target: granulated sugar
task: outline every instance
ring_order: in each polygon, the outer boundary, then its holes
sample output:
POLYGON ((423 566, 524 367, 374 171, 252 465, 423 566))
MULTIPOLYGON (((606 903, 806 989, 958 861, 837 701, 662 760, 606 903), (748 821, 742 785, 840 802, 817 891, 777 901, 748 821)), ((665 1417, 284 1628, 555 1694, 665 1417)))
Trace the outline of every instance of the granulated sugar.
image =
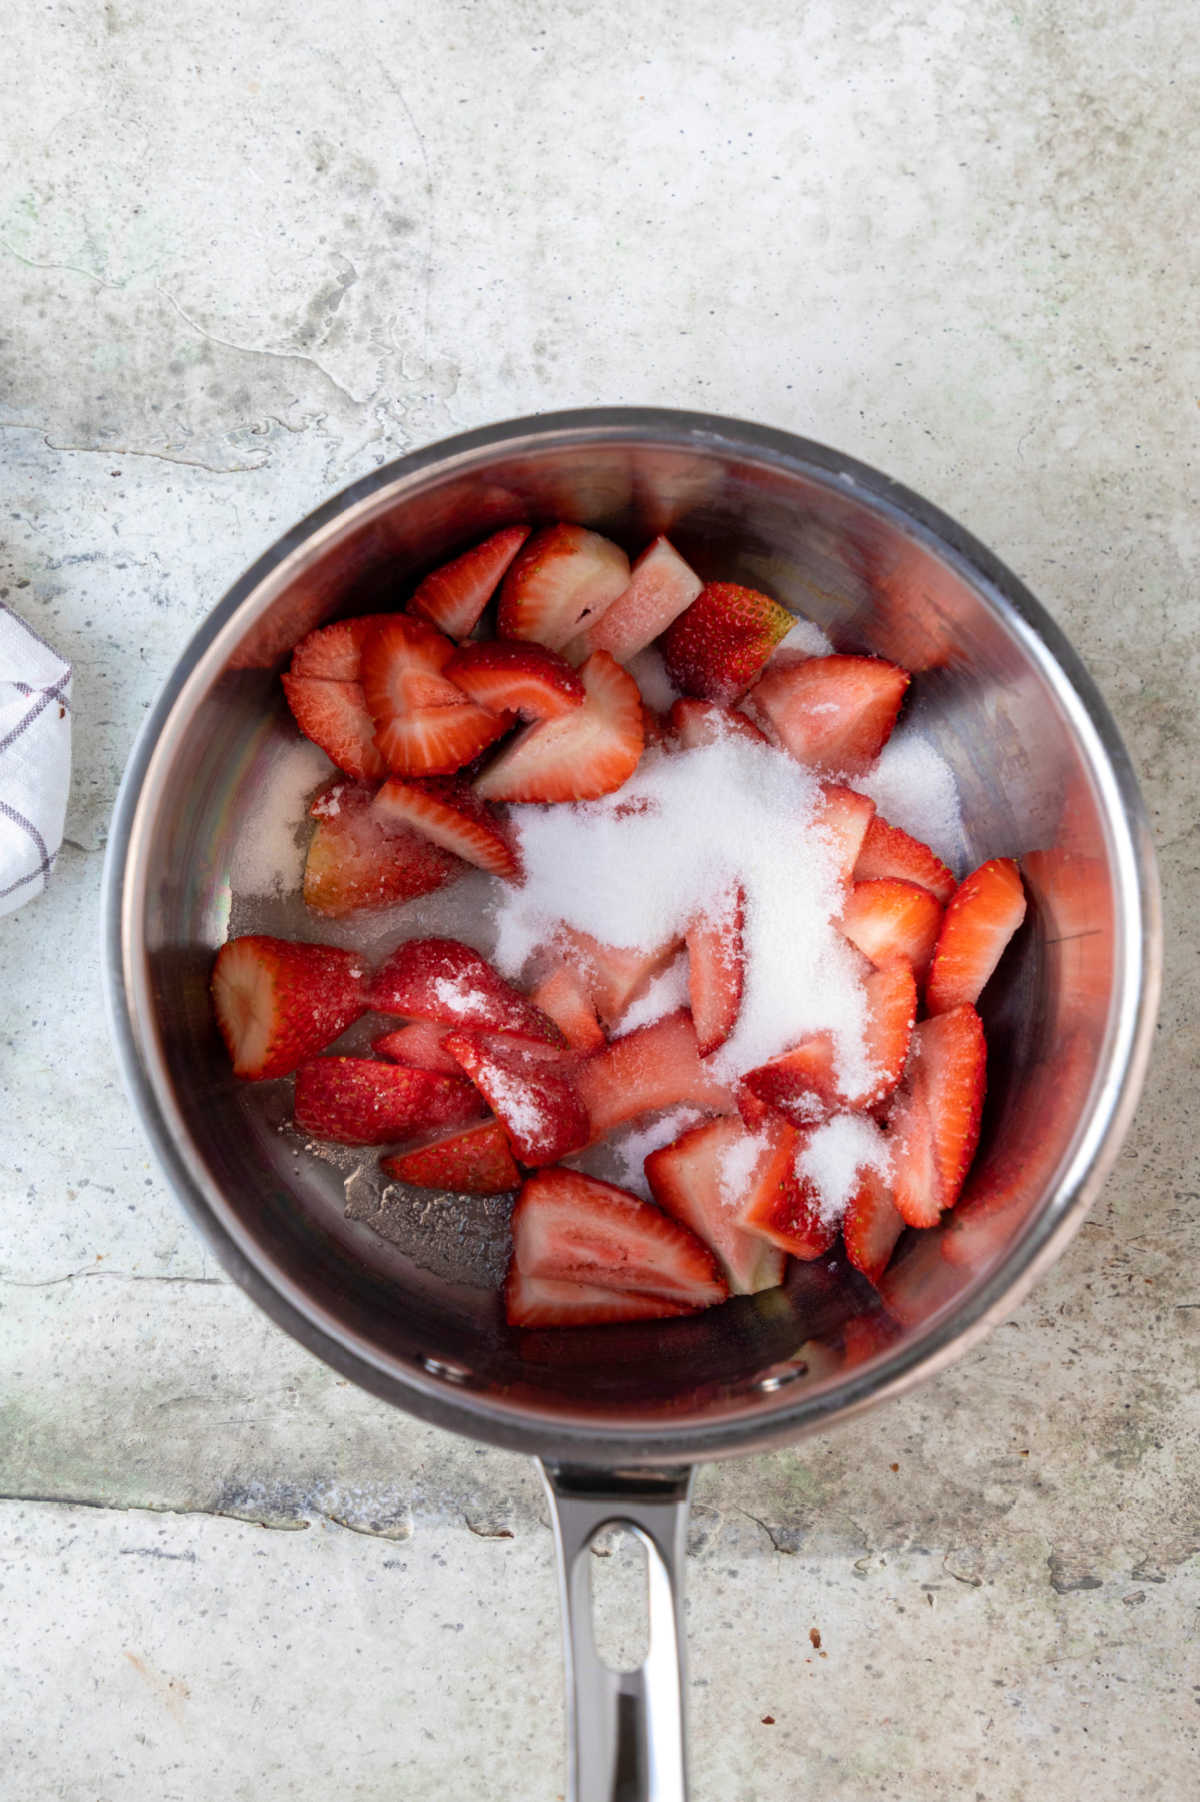
POLYGON ((697 1125, 705 1117, 699 1109, 680 1107, 657 1116, 648 1123, 617 1130, 610 1136, 607 1148, 612 1158, 618 1184, 647 1199, 652 1197, 644 1172, 645 1159, 653 1152, 671 1143, 692 1126, 697 1125))
POLYGON ((831 655, 834 647, 826 634, 811 620, 800 616, 776 647, 769 661, 772 666, 781 662, 831 655))
POLYGON ((874 800, 883 818, 927 844, 958 876, 964 872, 965 842, 957 788, 950 767, 933 743, 915 728, 902 724, 894 733, 870 772, 854 780, 854 786, 874 800))
POLYGON ((751 1177, 762 1153, 770 1146, 767 1134, 747 1133, 741 1137, 733 1138, 720 1153, 717 1169, 718 1182, 723 1202, 731 1208, 739 1209, 746 1199, 751 1177))
POLYGON ((618 1030, 623 1033, 653 1022, 689 1004, 687 953, 680 955, 658 976, 652 980, 643 994, 635 999, 620 1018, 618 1030))
POLYGON ((302 882, 306 844, 301 832, 314 791, 335 773, 331 761, 321 749, 306 738, 289 738, 277 741, 272 758, 257 789, 248 803, 240 800, 237 836, 231 859, 231 883, 239 899, 295 892, 302 882))
POLYGON ((651 645, 627 660, 625 666, 636 682, 646 705, 660 713, 667 712, 680 692, 672 682, 661 653, 651 645))
POLYGON ((818 1193, 821 1220, 830 1226, 840 1223, 855 1187, 858 1171, 868 1167, 885 1179, 891 1172, 890 1147, 884 1134, 872 1120, 861 1115, 839 1114, 815 1128, 797 1153, 795 1168, 798 1177, 811 1183, 818 1193))

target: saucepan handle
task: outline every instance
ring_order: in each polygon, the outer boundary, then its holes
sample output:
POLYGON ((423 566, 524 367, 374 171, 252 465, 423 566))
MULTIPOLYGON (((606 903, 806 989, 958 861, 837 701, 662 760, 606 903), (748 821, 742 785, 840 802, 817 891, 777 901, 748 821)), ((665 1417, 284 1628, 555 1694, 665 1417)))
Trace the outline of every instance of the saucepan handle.
POLYGON ((565 1643, 569 1729, 568 1802, 687 1802, 684 1710, 684 1644, 682 1600, 687 1521, 693 1472, 689 1469, 616 1472, 542 1462, 556 1536, 565 1643), (644 1664, 631 1672, 616 1672, 603 1663, 595 1646, 590 1585, 590 1545, 604 1528, 624 1528, 639 1537, 647 1557, 649 1645, 644 1664))

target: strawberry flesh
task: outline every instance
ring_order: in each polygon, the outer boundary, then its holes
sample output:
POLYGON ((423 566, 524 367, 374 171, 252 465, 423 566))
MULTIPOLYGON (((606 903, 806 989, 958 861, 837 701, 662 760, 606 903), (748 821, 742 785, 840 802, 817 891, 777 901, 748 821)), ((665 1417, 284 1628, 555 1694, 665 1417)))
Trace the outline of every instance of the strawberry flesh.
POLYGON ((348 950, 260 935, 248 935, 228 941, 217 954, 210 983, 217 1022, 232 1060, 235 1076, 260 1081, 284 1075, 333 1041, 366 1010, 364 972, 360 958, 348 950))
POLYGON ((741 1216, 744 1227, 766 1239, 776 1247, 804 1261, 811 1261, 828 1251, 836 1239, 838 1228, 822 1222, 819 1192, 812 1182, 797 1172, 797 1158, 807 1137, 779 1123, 771 1129, 781 1144, 771 1167, 775 1181, 760 1184, 749 1193, 741 1216))
POLYGON ((367 639, 387 615, 370 615, 340 620, 311 632, 295 646, 290 665, 290 675, 339 681, 354 682, 359 680, 362 648, 367 639))
POLYGON ((878 967, 900 956, 909 963, 918 979, 925 977, 941 925, 942 909, 930 891, 918 885, 894 879, 882 878, 854 882, 839 924, 845 937, 878 967))
POLYGON ((386 772, 386 764, 375 743, 375 724, 365 702, 362 688, 357 681, 289 674, 282 676, 282 685, 289 706, 301 732, 324 751, 339 768, 361 782, 377 780, 386 772))
POLYGON ((758 591, 728 583, 708 584, 687 609, 671 624, 661 643, 669 678, 684 694, 730 704, 744 694, 757 677, 777 644, 796 623, 788 610, 758 591))
POLYGON ((977 1000, 1009 942, 1025 917, 1026 903, 1021 877, 1014 860, 1007 858, 990 859, 962 881, 947 908, 930 967, 926 996, 929 1012, 937 1014, 977 1000))
POLYGON ((669 726, 681 746, 686 749, 714 743, 731 734, 763 745, 770 742, 755 724, 738 710, 684 695, 673 702, 668 717, 669 726))
POLYGON ((477 1090, 466 1080, 390 1063, 354 1057, 321 1057, 300 1065, 295 1075, 294 1122, 301 1131, 317 1138, 362 1145, 397 1142, 434 1127, 462 1125, 485 1112, 477 1090))
POLYGON ((446 666, 446 675, 472 700, 496 713, 512 713, 529 722, 568 716, 585 698, 584 686, 576 670, 563 657, 541 645, 524 641, 496 639, 467 645, 459 650, 446 666))
POLYGON ((909 1226, 935 1225, 943 1211, 955 1206, 977 1145, 986 1083, 986 1045, 981 1020, 972 1005, 965 1003, 921 1023, 913 1032, 911 1057, 889 1121, 893 1144, 893 1184, 896 1206, 909 1226))
POLYGON ((373 789, 340 781, 322 792, 310 809, 317 822, 307 851, 303 880, 303 898, 310 909, 329 918, 341 918, 353 913, 398 905, 438 889, 465 873, 467 865, 412 830, 387 831, 372 811, 373 789))
POLYGON ((767 670, 751 692, 747 703, 751 712, 792 756, 809 767, 833 774, 860 774, 876 759, 890 735, 911 677, 899 666, 874 658, 835 655, 784 663, 767 670))
POLYGON ((535 1047, 520 1047, 495 1035, 457 1031, 446 1038, 445 1046, 467 1073, 501 1123, 517 1158, 529 1167, 555 1163, 587 1144, 588 1120, 567 1066, 549 1059, 535 1047))
POLYGON ((505 577, 499 598, 497 624, 501 638, 532 640, 560 651, 585 629, 597 623, 605 611, 629 587, 630 571, 627 557, 614 543, 598 534, 574 524, 559 524, 537 531, 522 548, 505 577))
POLYGON ((530 527, 519 525, 505 528, 428 574, 417 587, 408 603, 407 611, 423 619, 450 637, 461 639, 469 635, 529 534, 530 527))
POLYGON ((604 944, 580 929, 563 927, 556 935, 555 944, 565 961, 576 974, 603 1024, 610 1029, 616 1026, 633 1001, 643 994, 653 979, 665 969, 675 956, 679 941, 672 938, 647 950, 634 947, 616 947, 604 944))
POLYGON ((848 1201, 842 1223, 842 1233, 848 1261, 873 1283, 877 1283, 885 1270, 895 1245, 904 1227, 904 1220, 896 1207, 889 1184, 873 1169, 866 1167, 859 1171, 854 1189, 848 1201))
POLYGON ((853 872, 856 881, 892 878, 915 883, 929 890, 944 908, 955 893, 956 883, 953 874, 929 847, 875 814, 870 820, 853 872))
POLYGON ((590 1118, 592 1143, 612 1129, 646 1112, 686 1103, 715 1112, 732 1113, 736 1105, 734 1095, 701 1065, 694 1025, 688 1010, 681 1010, 623 1035, 580 1065, 576 1078, 576 1087, 590 1118))
POLYGON ((658 1205, 702 1239, 714 1253, 733 1294, 751 1294, 777 1286, 784 1278, 785 1254, 747 1228, 750 1213, 777 1191, 791 1154, 792 1130, 779 1121, 760 1135, 751 1135, 737 1118, 725 1117, 694 1127, 667 1146, 650 1153, 645 1160, 645 1176, 658 1205))
POLYGON ((381 1160, 382 1170, 391 1179, 412 1185, 470 1194, 494 1195, 516 1189, 521 1182, 520 1171, 512 1156, 505 1133, 497 1121, 490 1120, 464 1131, 447 1135, 428 1144, 381 1160))
POLYGON ((916 985, 911 969, 899 959, 866 978, 867 1015, 864 1048, 871 1072, 865 1084, 849 1091, 838 1081, 833 1040, 828 1031, 814 1034, 786 1053, 748 1073, 743 1086, 798 1127, 817 1123, 838 1107, 855 1112, 878 1105, 895 1089, 904 1069, 916 1011, 916 985))
POLYGON ((587 1053, 595 1052, 605 1044, 606 1036, 597 1016, 596 1007, 580 975, 565 964, 560 964, 534 989, 530 997, 531 1003, 558 1026, 569 1047, 587 1053))
POLYGON ((697 597, 704 584, 665 537, 659 536, 633 564, 628 586, 606 609, 599 621, 587 627, 570 648, 579 660, 595 649, 605 649, 621 664, 652 644, 697 597))
POLYGON ((564 1043, 559 1028, 499 974, 476 950, 456 940, 445 938, 419 938, 402 942, 378 970, 368 988, 368 1004, 378 1011, 408 1018, 443 1022, 460 1029, 516 1034, 557 1047, 564 1043))
POLYGON ((586 700, 562 718, 546 720, 527 726, 505 747, 476 780, 476 792, 485 800, 509 802, 550 802, 591 800, 616 791, 633 775, 645 745, 641 698, 634 680, 604 651, 596 651, 582 666, 580 673, 586 700))
POLYGON ((372 1050, 378 1055, 395 1062, 445 1075, 461 1075, 461 1066, 444 1048, 444 1040, 453 1028, 430 1020, 418 1020, 379 1036, 372 1043, 372 1050))
POLYGON ((740 885, 735 885, 689 927, 686 938, 689 961, 689 998, 701 1058, 709 1055, 725 1042, 736 1024, 741 1005, 745 974, 744 935, 745 895, 740 885))
POLYGON ((362 692, 375 726, 375 743, 388 768, 399 774, 433 775, 451 773, 469 762, 506 729, 504 720, 466 697, 442 672, 455 651, 453 642, 420 619, 398 615, 385 618, 364 643, 361 664, 362 692))
POLYGON ((839 873, 844 882, 849 883, 870 833, 875 814, 875 803, 851 788, 825 782, 821 787, 821 797, 814 815, 814 822, 833 848, 839 873))
POLYGON ((517 853, 493 811, 477 795, 469 783, 460 778, 392 778, 383 784, 375 798, 372 810, 385 829, 410 828, 441 849, 490 874, 511 879, 520 874, 517 853))
POLYGON ((592 1325, 673 1317, 695 1312, 697 1308, 650 1295, 617 1291, 594 1284, 584 1284, 527 1276, 512 1264, 505 1286, 506 1317, 510 1325, 531 1328, 592 1325))

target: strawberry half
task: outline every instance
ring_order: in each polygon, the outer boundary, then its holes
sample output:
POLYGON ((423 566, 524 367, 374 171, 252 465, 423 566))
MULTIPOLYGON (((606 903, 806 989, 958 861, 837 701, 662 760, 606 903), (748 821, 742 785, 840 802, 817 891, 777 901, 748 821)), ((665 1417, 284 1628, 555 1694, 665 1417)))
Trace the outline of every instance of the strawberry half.
POLYGON ((368 1059, 349 1057, 321 1057, 300 1065, 295 1074, 294 1121, 299 1130, 317 1138, 362 1145, 396 1142, 435 1127, 464 1124, 485 1112, 477 1090, 467 1080, 368 1059))
POLYGON ((538 530, 525 544, 504 579, 498 605, 498 633, 501 638, 532 640, 560 651, 584 629, 594 624, 629 585, 630 571, 627 555, 609 540, 576 524, 559 524, 538 530))
POLYGON ((452 778, 392 778, 382 785, 373 803, 374 816, 388 830, 410 828, 433 844, 487 873, 510 879, 518 876, 520 868, 516 852, 491 809, 478 797, 468 781, 452 778))
POLYGON ((496 589, 529 534, 530 527, 519 525, 502 529, 481 543, 431 572, 418 585, 408 603, 407 611, 425 620, 452 638, 466 638, 475 626, 496 589))
POLYGON ((628 586, 607 608, 598 622, 589 625, 569 649, 577 661, 597 649, 604 649, 623 664, 657 639, 698 596, 704 584, 665 537, 659 536, 633 564, 628 586))
POLYGON ((888 878, 855 881, 842 914, 840 928, 845 937, 878 967, 900 957, 906 960, 919 980, 924 977, 932 956, 942 918, 942 908, 930 891, 916 884, 888 878))
POLYGON ((710 583, 668 629, 662 641, 663 656, 671 681, 686 694, 723 703, 735 702, 752 684, 777 644, 796 622, 788 610, 758 591, 728 583, 710 583))
POLYGON ((714 743, 731 734, 763 745, 770 742, 756 725, 736 709, 689 697, 681 697, 673 702, 668 717, 670 728, 683 748, 693 748, 714 743))
POLYGON ((647 950, 634 947, 616 947, 604 944, 580 929, 561 927, 555 937, 556 948, 577 975, 601 1021, 610 1029, 618 1023, 631 1004, 672 961, 678 948, 678 941, 672 939, 647 950))
POLYGON ((378 970, 368 988, 368 1004, 376 1010, 408 1018, 445 1022, 457 1028, 514 1034, 555 1046, 564 1044, 560 1030, 509 983, 476 950, 454 939, 430 937, 402 942, 378 970))
POLYGON ((747 703, 752 715, 769 728, 778 742, 801 763, 829 773, 861 774, 876 759, 890 735, 911 677, 903 668, 876 658, 834 655, 785 663, 767 671, 752 690, 747 703))
POLYGON ((797 1173, 796 1160, 805 1138, 780 1122, 765 1131, 764 1136, 773 1135, 778 1147, 772 1164, 773 1183, 760 1183, 748 1196, 741 1216, 744 1227, 762 1237, 783 1252, 787 1252, 804 1261, 811 1261, 828 1251, 836 1239, 838 1228, 822 1222, 819 1193, 813 1183, 797 1173))
POLYGON ((588 658, 580 672, 586 700, 564 717, 542 721, 524 728, 476 779, 476 792, 485 800, 512 802, 557 802, 595 799, 619 789, 635 770, 645 745, 641 698, 636 683, 605 651, 597 651, 588 658))
POLYGON ((248 935, 228 941, 217 954, 210 985, 217 1022, 237 1076, 257 1081, 288 1074, 306 1059, 329 1044, 366 1010, 362 961, 355 952, 261 935, 248 935))
POLYGON ((362 781, 377 780, 386 773, 386 765, 374 741, 375 725, 358 682, 290 674, 281 676, 285 697, 301 732, 319 746, 344 773, 362 781))
POLYGON ((863 1047, 872 1072, 868 1081, 854 1092, 846 1093, 836 1077, 833 1039, 828 1032, 817 1033, 783 1055, 747 1073, 744 1088, 798 1126, 815 1124, 837 1108, 858 1112, 877 1105, 889 1095, 900 1080, 907 1058, 916 1010, 916 985, 911 969, 901 959, 872 973, 864 982, 868 1013, 863 1047))
POLYGON ((700 1063, 696 1033, 690 1014, 683 1009, 623 1035, 578 1067, 575 1084, 591 1121, 590 1140, 594 1142, 615 1127, 645 1112, 687 1103, 716 1112, 733 1113, 736 1099, 700 1063))
POLYGON ((461 1132, 456 1132, 405 1153, 381 1159, 381 1166, 387 1177, 400 1182, 459 1193, 493 1195, 516 1189, 521 1184, 520 1172, 512 1156, 505 1133, 497 1121, 490 1120, 461 1132))
POLYGON ((694 1234, 644 1201, 622 1189, 571 1170, 540 1171, 526 1181, 512 1215, 513 1261, 524 1276, 593 1285, 696 1307, 710 1306, 725 1299, 727 1290, 710 1251, 694 1234))
POLYGON ((368 637, 389 616, 383 615, 371 615, 339 620, 311 632, 294 647, 289 671, 292 676, 351 682, 359 681, 362 648, 368 637))
POLYGON ((378 1055, 395 1062, 445 1075, 461 1075, 461 1066, 444 1048, 444 1041, 452 1027, 429 1020, 419 1020, 379 1036, 372 1043, 372 1050, 378 1055))
POLYGON ((463 646, 446 666, 446 674, 468 697, 497 714, 511 713, 528 722, 564 717, 583 702, 585 693, 579 674, 564 658, 544 646, 524 641, 496 639, 463 646))
POLYGON ((745 974, 743 936, 746 897, 740 885, 735 885, 689 927, 686 938, 689 961, 688 983, 690 1004, 701 1058, 707 1056, 723 1044, 733 1030, 740 1010, 745 974))
POLYGON ((329 918, 340 918, 356 912, 394 906, 434 891, 465 874, 466 864, 411 831, 388 832, 372 811, 373 789, 341 781, 320 793, 309 810, 317 822, 307 851, 303 881, 303 898, 310 909, 329 918))
POLYGON ((472 1080, 501 1123, 517 1157, 528 1166, 551 1164, 584 1147, 588 1139, 588 1119, 566 1065, 545 1056, 544 1047, 520 1047, 497 1036, 455 1031, 444 1043, 472 1080))
POLYGON ((848 884, 860 858, 864 844, 869 838, 875 815, 875 803, 847 786, 827 783, 821 785, 821 798, 814 815, 814 823, 832 844, 841 878, 848 884))
POLYGON ((504 720, 469 700, 442 672, 455 650, 452 642, 420 619, 399 615, 386 617, 364 643, 360 677, 366 706, 375 723, 375 744, 389 768, 400 774, 430 775, 453 772, 471 760, 506 729, 504 720))
POLYGON ((737 1118, 725 1117, 692 1128, 669 1145, 647 1155, 644 1168, 654 1198, 665 1211, 691 1229, 714 1253, 733 1294, 751 1294, 777 1286, 784 1278, 785 1254, 743 1225, 748 1213, 777 1192, 791 1156, 792 1130, 780 1121, 759 1135, 749 1133, 737 1118))
POLYGON ((858 881, 892 878, 917 884, 929 890, 944 908, 950 901, 957 887, 953 874, 929 847, 875 814, 869 823, 853 873, 858 881))
POLYGON ((860 1170, 855 1188, 848 1201, 842 1223, 842 1233, 848 1261, 873 1283, 877 1283, 886 1268, 895 1245, 904 1227, 904 1220, 895 1205, 892 1191, 887 1182, 872 1169, 867 1167, 860 1170))
POLYGON ((964 879, 948 905, 935 948, 926 989, 927 1007, 932 1014, 941 1013, 965 1003, 975 1003, 1026 913, 1026 900, 1017 862, 1008 858, 990 859, 964 879))
POLYGON ((552 971, 533 991, 530 997, 531 1003, 558 1026, 569 1047, 587 1053, 596 1051, 606 1043, 606 1036, 599 1022, 595 1005, 579 975, 563 963, 552 971))
POLYGON ((506 1317, 510 1325, 531 1328, 612 1324, 619 1322, 676 1317, 696 1311, 693 1307, 649 1295, 620 1292, 593 1284, 581 1284, 527 1276, 513 1264, 505 1285, 506 1317))
POLYGON ((977 1145, 986 1081, 986 1045, 981 1020, 972 1005, 964 1003, 923 1022, 913 1033, 911 1053, 903 1084, 891 1114, 890 1129, 893 1141, 893 1187, 896 1206, 907 1224, 922 1227, 936 1224, 942 1212, 956 1203, 977 1145))

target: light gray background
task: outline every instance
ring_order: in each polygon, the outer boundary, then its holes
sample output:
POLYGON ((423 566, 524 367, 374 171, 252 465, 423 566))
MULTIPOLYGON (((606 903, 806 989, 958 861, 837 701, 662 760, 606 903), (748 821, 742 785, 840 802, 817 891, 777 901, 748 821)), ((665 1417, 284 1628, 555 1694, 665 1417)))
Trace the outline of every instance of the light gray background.
POLYGON ((1200 1717, 1200 1171, 1197 1164, 1197 692, 1196 15, 1190 0, 1063 0, 612 5, 570 0, 177 4, 20 0, 7 12, 2 87, 3 593, 76 664, 76 772, 66 846, 50 894, 0 925, 0 1485, 0 1794, 27 1802, 288 1802, 470 1796, 536 1802, 562 1794, 561 1681, 547 1520, 530 1465, 418 1426, 352 1390, 279 1335, 218 1275, 165 1192, 117 1084, 99 998, 95 910, 107 817, 137 723, 192 628, 249 560, 317 501, 389 457, 464 426, 561 405, 644 401, 726 411, 804 432, 880 465, 958 516, 1014 566, 1058 617, 1107 693, 1142 773, 1161 851, 1168 906, 1167 978, 1158 1056, 1134 1134, 1101 1203, 1058 1269, 991 1342, 912 1399, 794 1450, 703 1472, 689 1574, 695 1788, 700 1802, 820 1795, 839 1802, 1191 1797, 1200 1717))

